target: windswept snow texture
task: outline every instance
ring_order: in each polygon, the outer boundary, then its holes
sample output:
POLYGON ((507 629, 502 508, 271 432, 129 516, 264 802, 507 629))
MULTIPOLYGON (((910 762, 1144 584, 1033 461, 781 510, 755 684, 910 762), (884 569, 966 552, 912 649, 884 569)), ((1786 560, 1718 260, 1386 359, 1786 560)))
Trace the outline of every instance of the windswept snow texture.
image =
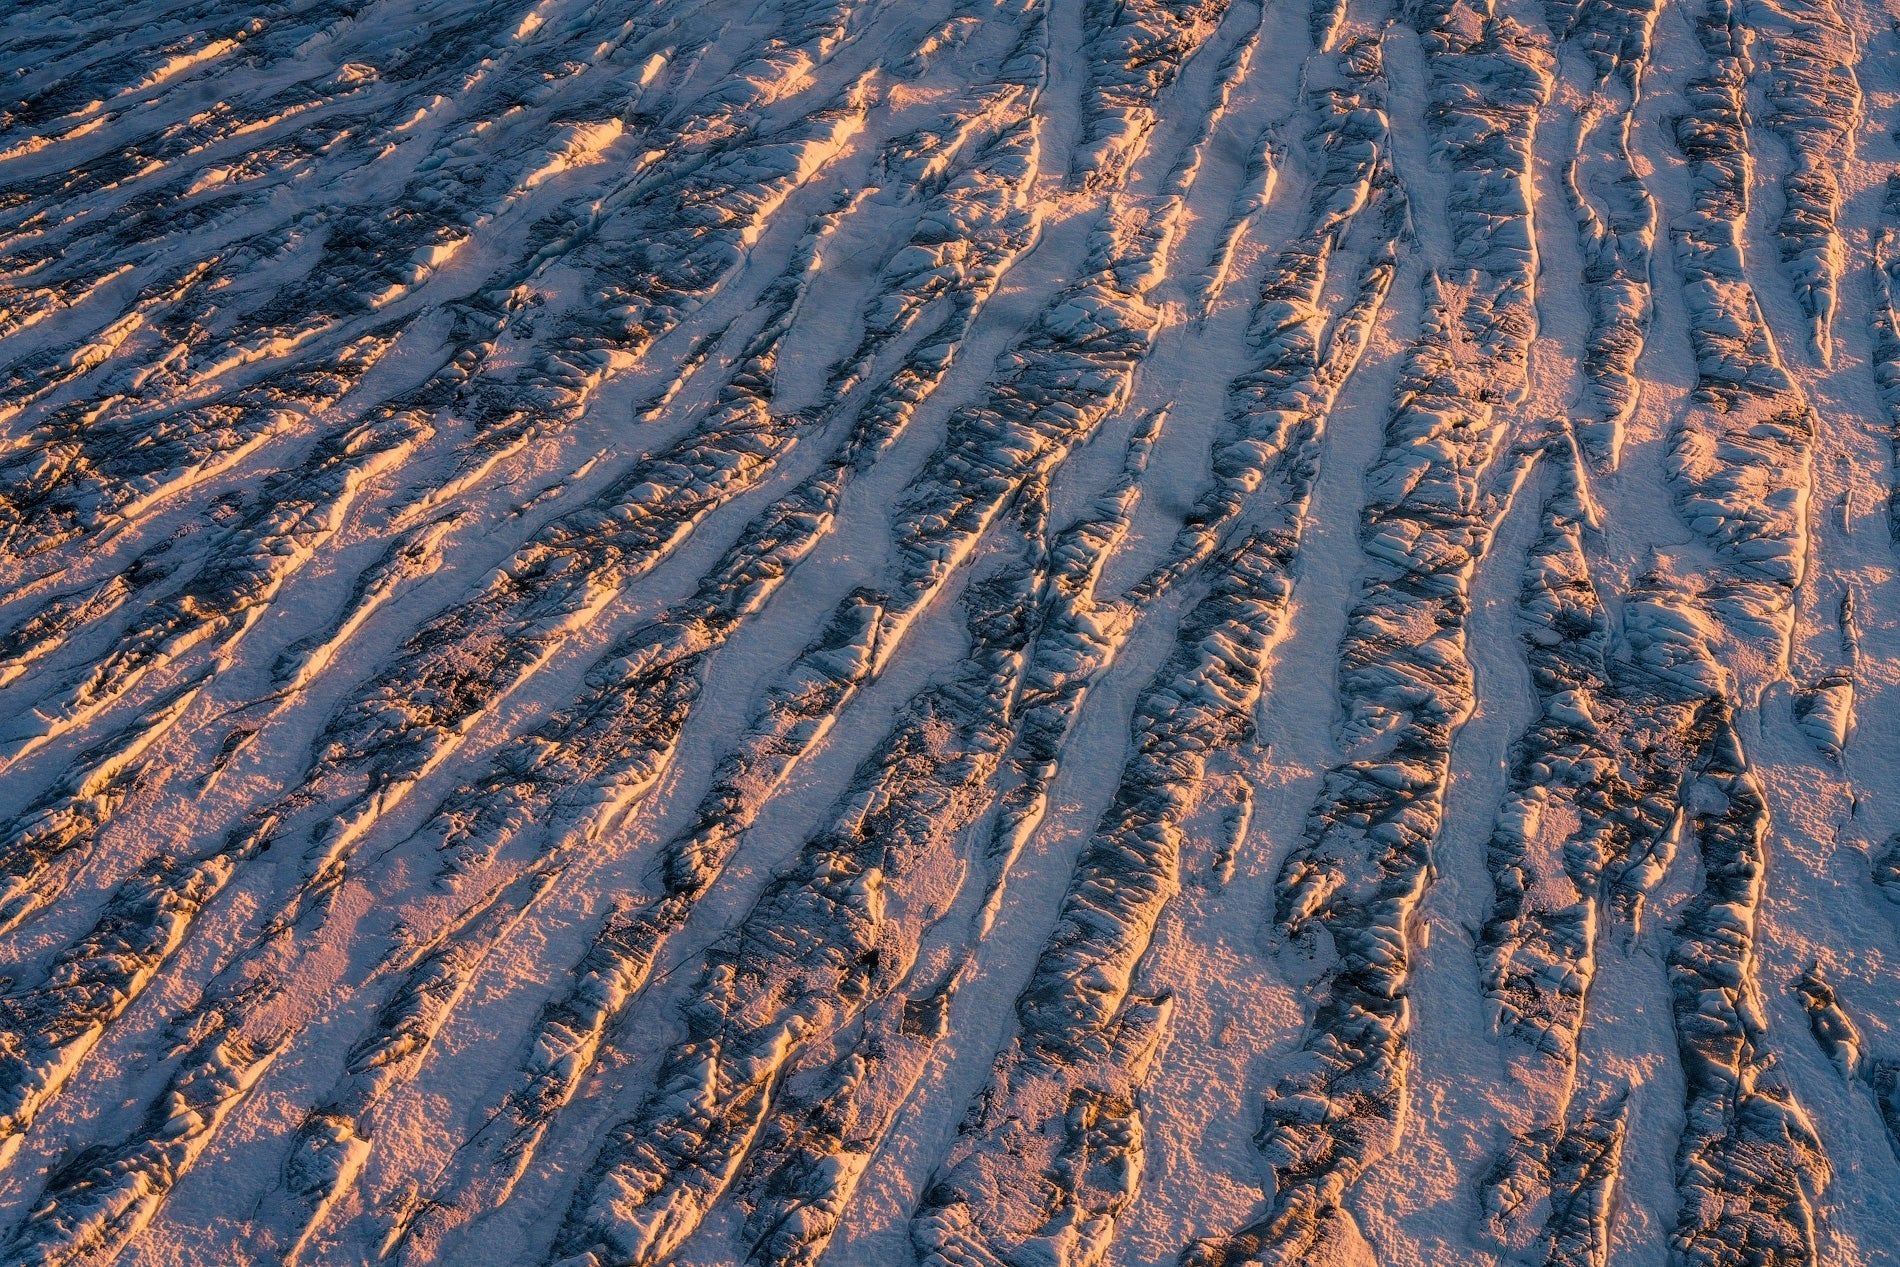
POLYGON ((0 1264, 464 1264, 927 1267, 1900 1267, 1900 72, 1899 0, 132 0, 18 0, 0 23, 0 1264))

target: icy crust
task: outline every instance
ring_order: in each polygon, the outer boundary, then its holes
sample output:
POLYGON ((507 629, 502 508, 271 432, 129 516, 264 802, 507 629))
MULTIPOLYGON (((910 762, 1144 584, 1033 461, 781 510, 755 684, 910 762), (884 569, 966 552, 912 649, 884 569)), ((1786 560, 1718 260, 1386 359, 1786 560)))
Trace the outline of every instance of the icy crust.
POLYGON ((1431 116, 1450 175, 1447 202, 1457 251, 1478 271, 1431 280, 1424 329, 1408 353, 1381 455, 1370 475, 1360 538, 1371 566, 1349 618, 1339 656, 1346 745, 1366 753, 1330 769, 1303 836, 1281 867, 1274 922, 1285 937, 1315 953, 1330 945, 1307 1038, 1267 1100, 1259 1141, 1274 1178, 1269 1207, 1255 1223, 1191 1249, 1194 1263, 1294 1262, 1370 1252, 1341 1197, 1395 1142, 1405 1111, 1409 925, 1430 870, 1430 847, 1442 816, 1452 737, 1472 707, 1472 672, 1463 648, 1470 579, 1510 486, 1494 472, 1506 434, 1506 408, 1521 396, 1534 319, 1535 244, 1530 229, 1532 135, 1550 84, 1549 54, 1525 29, 1489 10, 1434 6, 1418 11, 1433 90, 1431 116))
POLYGON ((1131 591, 1133 601, 1149 602, 1215 554, 1282 451, 1313 448, 1334 399, 1361 357, 1396 270, 1397 241, 1404 226, 1405 204, 1389 165, 1389 131, 1376 86, 1381 71, 1378 44, 1358 39, 1336 58, 1322 54, 1308 64, 1314 86, 1308 108, 1316 122, 1310 143, 1319 165, 1301 232, 1276 255, 1252 312, 1248 333, 1251 368, 1230 386, 1227 422, 1212 448, 1213 475, 1181 527, 1170 559, 1131 591), (1327 311, 1327 289, 1334 265, 1355 225, 1361 261, 1352 298, 1327 311))
POLYGON ((1639 94, 1653 46, 1654 30, 1660 7, 1649 0, 1548 0, 1544 7, 1546 21, 1563 48, 1579 50, 1589 58, 1600 85, 1614 78, 1632 96, 1639 94))
MULTIPOLYGON (((204 568, 117 631, 115 647, 67 694, 39 706, 46 723, 13 745, 24 752, 89 719, 155 667, 208 640, 227 646, 334 532, 368 480, 405 462, 435 436, 437 415, 451 407, 471 420, 448 483, 428 493, 423 510, 473 486, 502 458, 536 436, 573 423, 610 370, 624 368, 701 303, 739 267, 765 219, 861 127, 867 98, 857 89, 784 132, 740 144, 712 162, 689 146, 674 157, 675 179, 650 176, 633 210, 581 232, 572 225, 522 271, 493 278, 476 301, 459 308, 447 360, 422 384, 377 407, 349 435, 320 442, 301 465, 273 475, 259 497, 242 499, 223 517, 236 519, 204 568), (522 372, 495 378, 482 372, 528 283, 572 249, 595 259, 600 283, 637 284, 632 301, 559 323, 553 346, 522 372), (604 248, 617 228, 642 242, 634 262, 608 255, 604 248)), ((650 458, 646 472, 630 474, 620 494, 638 499, 642 485, 677 472, 695 481, 673 490, 698 508, 602 504, 599 514, 645 519, 653 558, 710 508, 763 476, 796 433, 790 422, 746 429, 744 401, 729 403, 730 418, 708 418, 703 442, 650 458)), ((300 417, 332 401, 366 369, 364 347, 380 355, 395 334, 393 330, 358 341, 339 374, 323 366, 291 376, 277 409, 219 413, 233 418, 300 417), (324 391, 297 396, 299 377, 324 391)), ((87 594, 56 598, 7 636, 31 654, 52 649, 54 636, 112 611, 87 594)), ((161 545, 134 564, 148 575, 169 573, 161 545)), ((725 116, 723 110, 691 117, 696 131, 725 116)), ((804 263, 814 270, 819 224, 804 263)), ((148 457, 156 448, 141 442, 133 452, 148 457)))
MULTIPOLYGON (((501 757, 491 774, 454 792, 430 820, 451 874, 480 873, 506 844, 520 836, 552 809, 570 823, 556 839, 537 842, 544 858, 577 839, 593 839, 649 789, 668 759, 706 677, 708 660, 745 616, 760 609, 831 528, 836 508, 850 482, 895 441, 949 367, 976 314, 1008 268, 1034 238, 1035 216, 1023 197, 1036 157, 1033 122, 1012 121, 931 201, 909 246, 897 253, 886 273, 891 286, 857 353, 843 362, 833 380, 841 385, 915 324, 932 300, 948 300, 945 316, 862 405, 848 436, 815 473, 759 514, 700 582, 692 598, 620 640, 588 671, 585 695, 501 757)), ((576 1052, 559 1066, 527 1065, 504 1099, 500 1118, 510 1123, 498 1169, 503 1196, 590 1063, 608 1023, 645 977, 660 944, 651 912, 644 918, 613 915, 577 972, 574 994, 549 1003, 537 1021, 530 1052, 576 1052), (603 973, 620 983, 603 994, 596 984, 603 973)), ((401 1235, 421 1243, 437 1238, 496 1176, 474 1174, 438 1193, 401 1235)), ((711 862, 664 909, 680 915, 723 863, 711 862)), ((935 163, 936 148, 929 144, 913 151, 912 164, 935 163)))
MULTIPOLYGON (((1889 176, 1881 221, 1874 235, 1870 270, 1875 296, 1871 311, 1872 369, 1887 411, 1891 449, 1896 467, 1900 467, 1900 172, 1889 176)), ((1900 479, 1890 482, 1887 501, 1889 532, 1892 539, 1900 543, 1900 479)))
POLYGON ((1793 592, 1803 576, 1809 551, 1806 517, 1816 419, 1804 392, 1783 365, 1744 270, 1744 235, 1753 165, 1746 138, 1747 33, 1727 0, 1712 0, 1697 17, 1696 30, 1709 64, 1686 88, 1690 109, 1675 121, 1676 142, 1689 166, 1694 202, 1675 233, 1697 365, 1697 383, 1690 409, 1672 440, 1671 467, 1681 512, 1689 525, 1717 551, 1725 579, 1717 604, 1741 636, 1784 645, 1793 633, 1793 592))
POLYGON ((1900 905, 1900 832, 1896 832, 1871 852, 1870 859, 1871 878, 1879 891, 1891 902, 1900 905))
POLYGON ((1855 687, 1851 668, 1843 666, 1831 669, 1797 688, 1794 701, 1794 714, 1797 725, 1820 753, 1837 762, 1841 759, 1855 725, 1855 687))
POLYGON ((1798 981, 1796 987, 1807 1015, 1810 1031, 1817 1044, 1846 1078, 1852 1078, 1862 1073, 1864 1065, 1864 1041, 1860 1032, 1838 999, 1818 963, 1810 966, 1798 981))
POLYGON ((1089 80, 1084 110, 1085 131, 1073 163, 1073 179, 1085 189, 1102 190, 1119 186, 1142 151, 1156 123, 1158 102, 1192 55, 1207 40, 1226 11, 1231 0, 1084 0, 1082 12, 1089 80))
MULTIPOLYGON (((38 118, 50 100, 86 100, 90 141, 72 149, 83 157, 69 168, 10 183, 3 203, 23 227, 70 246, 66 229, 95 230, 100 193, 124 193, 122 226, 152 232, 160 212, 189 217, 192 195, 244 184, 260 159, 334 157, 354 167, 389 143, 420 132, 418 125, 432 116, 471 117, 528 106, 569 88, 578 74, 613 63, 622 46, 672 25, 648 11, 630 22, 612 6, 590 3, 561 6, 535 0, 501 4, 431 4, 429 28, 379 32, 363 20, 364 6, 344 0, 253 7, 243 39, 205 42, 192 58, 176 60, 171 82, 101 88, 96 65, 52 63, 52 82, 15 107, 16 127, 38 118), (260 74, 267 95, 238 102, 205 99, 204 83, 235 66, 260 74), (342 55, 335 69, 294 65, 315 49, 342 55), (187 158, 208 156, 207 170, 172 179, 187 158), (571 59, 572 43, 584 42, 595 55, 584 64, 571 59), (123 119, 142 129, 127 137, 108 126, 123 119), (346 110, 315 109, 353 96, 346 110), (338 140, 363 141, 362 152, 338 140)), ((205 5, 197 21, 222 26, 232 18, 205 5)), ((114 34, 102 31, 91 52, 112 46, 114 34)), ((12 148, 1 159, 19 157, 24 148, 12 148)))
POLYGON ((1183 821, 1198 803, 1209 757, 1250 737, 1271 643, 1285 614, 1295 541, 1280 533, 1247 540, 1216 565, 1214 588, 1186 619, 1175 650, 1136 708, 1131 754, 1111 807, 1079 860, 1057 924, 1015 1006, 1020 1029, 959 1131, 960 1142, 923 1197, 912 1235, 925 1264, 1096 1263, 1104 1256, 1119 1216, 1138 1193, 1142 1153, 1139 1095, 1165 1026, 1169 1000, 1134 993, 1134 976, 1163 909, 1178 889, 1183 821))
POLYGON ((154 1216, 178 1181, 198 1159, 219 1128, 252 1091, 284 1046, 284 1034, 258 1043, 239 1037, 206 1042, 187 1055, 137 1130, 123 1142, 84 1149, 53 1171, 40 1198, 6 1245, 6 1261, 41 1267, 113 1260, 154 1216))
MULTIPOLYGON (((6 1149, 72 1073, 112 1020, 138 995, 241 863, 270 845, 291 817, 328 798, 349 807, 320 824, 303 893, 277 923, 280 935, 304 902, 335 890, 347 854, 371 822, 452 749, 468 722, 549 655, 583 610, 606 602, 614 581, 648 566, 705 512, 755 481, 796 434, 796 419, 774 419, 770 412, 771 356, 818 261, 823 217, 781 284, 771 318, 700 429, 623 477, 592 505, 557 519, 515 561, 520 577, 499 571, 481 601, 441 614, 434 638, 411 642, 428 653, 374 678, 334 716, 303 787, 232 832, 224 844, 195 860, 161 853, 112 896, 95 928, 56 955, 46 979, 0 999, 21 1036, 0 1058, 0 1149, 6 1149), (617 526, 638 557, 599 583, 626 551, 595 554, 593 534, 617 526), (503 629, 515 631, 505 656, 481 658, 503 629), (418 730, 394 725, 426 714, 432 723, 418 730), (571 573, 559 563, 570 554, 580 565, 571 573)), ((481 360, 458 355, 410 399, 382 406, 353 433, 318 443, 315 497, 289 473, 276 476, 286 496, 260 498, 228 550, 213 553, 191 589, 156 614, 158 630, 122 638, 122 652, 82 683, 62 717, 16 745, 24 752, 90 715, 101 703, 93 689, 123 690, 147 667, 219 632, 242 632, 280 585, 286 568, 311 557, 315 535, 334 530, 344 500, 372 471, 401 461, 481 360), (258 542, 248 551, 241 543, 247 527, 258 542)), ((754 215, 762 215, 862 123, 865 101, 860 94, 849 107, 823 108, 765 147, 777 151, 778 191, 749 163, 744 185, 727 186, 754 215)), ((694 275, 701 297, 740 262, 753 219, 745 216, 730 236, 695 234, 687 265, 707 249, 720 264, 712 276, 694 275)), ((724 106, 741 110, 761 99, 762 87, 747 81, 724 106)), ((583 401, 569 397, 571 419, 583 401)))
POLYGON ((1838 221, 1842 203, 1840 179, 1846 165, 1854 160, 1853 138, 1861 116, 1862 93, 1854 67, 1860 56, 1854 39, 1834 5, 1824 0, 1752 0, 1741 10, 1759 49, 1751 50, 1769 109, 1769 122, 1788 147, 1792 162, 1782 179, 1783 211, 1777 228, 1782 262, 1794 284, 1796 296, 1809 322, 1809 345, 1824 364, 1832 360, 1834 318, 1846 256, 1838 221))
POLYGON ((1022 669, 1030 575, 1020 568, 972 591, 970 645, 962 674, 914 699, 837 808, 834 826, 807 842, 795 864, 773 882, 727 943, 708 954, 684 1017, 687 1038, 670 1051, 639 1114, 615 1126, 586 1172, 548 1261, 580 1265, 652 1263, 663 1259, 688 1236, 731 1181, 770 1106, 773 1086, 804 1042, 833 1032, 902 979, 915 959, 924 929, 942 915, 953 887, 942 880, 959 869, 957 840, 988 803, 987 785, 1008 745, 1011 698, 1022 669))
MULTIPOLYGON (((1858 726, 1859 683, 1865 680, 1854 587, 1840 587, 1837 611, 1838 655, 1830 657, 1811 646, 1809 654, 1823 666, 1812 676, 1802 675, 1794 680, 1792 704, 1795 724, 1815 749, 1835 765, 1844 768, 1846 749, 1858 726)), ((1843 499, 1843 505, 1851 504, 1851 497, 1843 499)))
POLYGON ((1682 1202, 1671 1243, 1678 1260, 1690 1265, 1811 1264, 1820 1262, 1815 1205, 1831 1176, 1830 1162, 1804 1110, 1787 1090, 1763 1083, 1767 1058, 1761 1049, 1766 1027, 1755 969, 1755 930, 1761 898, 1768 814, 1756 778, 1748 769, 1724 705, 1712 702, 1717 730, 1695 784, 1720 806, 1694 815, 1691 824, 1702 861, 1704 884, 1679 921, 1669 963, 1679 1051, 1687 1084, 1686 1127, 1677 1155, 1677 1186, 1682 1202))
POLYGON ((1659 211, 1635 166, 1631 146, 1631 130, 1653 44, 1654 26, 1661 7, 1658 3, 1560 3, 1547 4, 1551 24, 1566 47, 1584 50, 1595 72, 1594 92, 1576 121, 1576 152, 1564 171, 1564 188, 1577 228, 1591 321, 1584 348, 1585 395, 1574 426, 1579 440, 1596 466, 1613 467, 1620 461, 1626 425, 1635 408, 1640 390, 1637 367, 1653 317, 1650 275, 1659 211))

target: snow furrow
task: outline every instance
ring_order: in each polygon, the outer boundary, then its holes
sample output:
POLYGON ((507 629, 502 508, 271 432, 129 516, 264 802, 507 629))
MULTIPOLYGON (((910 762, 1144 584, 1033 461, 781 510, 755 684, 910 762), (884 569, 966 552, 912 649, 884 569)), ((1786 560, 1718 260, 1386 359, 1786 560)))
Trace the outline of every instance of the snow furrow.
POLYGON ((1696 359, 1697 382, 1691 405, 1672 438, 1671 472, 1682 517, 1716 550, 1730 580, 1721 605, 1740 636, 1766 641, 1785 660, 1793 629, 1793 592, 1805 571, 1809 547, 1806 519, 1816 418, 1805 394, 1784 366, 1744 270, 1744 234, 1754 167, 1746 135, 1747 31, 1727 0, 1713 0, 1696 18, 1696 31, 1708 60, 1706 71, 1687 86, 1690 109, 1676 120, 1675 141, 1689 165, 1693 202, 1675 234, 1696 359))
POLYGON ((1082 15, 1089 79, 1084 111, 1087 126, 1073 161, 1073 179, 1084 188, 1098 190, 1118 187, 1144 150, 1157 121, 1159 100, 1178 79, 1185 64, 1215 30, 1230 0, 1084 0, 1082 15))
POLYGON ((988 784, 1007 749, 1012 698, 1022 669, 1033 572, 1018 564, 968 593, 971 644, 961 673, 913 699, 838 806, 834 825, 807 842, 792 867, 775 879, 737 929, 707 956, 684 1014, 686 1037, 668 1052, 640 1112, 615 1126, 586 1172, 548 1260, 584 1267, 660 1262, 685 1240, 731 1181, 756 1137, 784 1069, 803 1043, 831 1032, 899 981, 914 960, 924 928, 942 916, 957 869, 958 840, 989 802, 988 784))
POLYGON ((1359 1226, 1341 1198, 1395 1144, 1406 1114, 1411 1003, 1407 992, 1415 911, 1430 878, 1432 845, 1442 820, 1453 738, 1473 708, 1473 672, 1464 648, 1470 582, 1523 463, 1500 464, 1510 409, 1524 394, 1537 269, 1530 177, 1531 140, 1551 82, 1549 53, 1529 31, 1495 10, 1433 5, 1417 13, 1428 61, 1437 141, 1449 167, 1448 206, 1455 249, 1474 272, 1432 279, 1424 330, 1410 349, 1362 520, 1361 542, 1369 564, 1338 653, 1347 760, 1329 769, 1303 836, 1279 869, 1275 923, 1288 940, 1326 958, 1306 1039, 1269 1096, 1258 1140, 1275 1177, 1270 1206, 1256 1223, 1193 1248, 1196 1263, 1301 1262, 1320 1254, 1368 1254, 1359 1226))
POLYGON ((197 1162, 219 1126, 245 1101, 284 1046, 281 1037, 258 1042, 238 1038, 208 1042, 188 1055, 133 1135, 115 1145, 90 1148, 74 1156, 50 1176, 44 1194, 7 1244, 7 1261, 41 1267, 112 1260, 151 1221, 183 1175, 197 1162))
POLYGON ((483 1263, 1107 1267, 1107 1263, 1876 1267, 1900 1217, 1900 1052, 1893 1035, 1900 826, 1881 756, 1894 742, 1900 463, 1900 31, 1878 5, 1823 0, 631 0, 17 0, 0 34, 0 1262, 483 1263))

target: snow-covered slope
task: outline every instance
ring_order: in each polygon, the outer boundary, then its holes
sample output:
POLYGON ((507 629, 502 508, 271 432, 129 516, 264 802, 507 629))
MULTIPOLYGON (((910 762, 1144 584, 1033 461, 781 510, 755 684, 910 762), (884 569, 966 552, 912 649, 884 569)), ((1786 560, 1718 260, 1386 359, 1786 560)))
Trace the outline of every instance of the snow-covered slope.
POLYGON ((1900 780, 1885 756, 1900 746, 1900 9, 1844 0, 289 0, 20 1, 0 24, 0 1263, 1135 1265, 1871 1267, 1900 1262, 1900 780))

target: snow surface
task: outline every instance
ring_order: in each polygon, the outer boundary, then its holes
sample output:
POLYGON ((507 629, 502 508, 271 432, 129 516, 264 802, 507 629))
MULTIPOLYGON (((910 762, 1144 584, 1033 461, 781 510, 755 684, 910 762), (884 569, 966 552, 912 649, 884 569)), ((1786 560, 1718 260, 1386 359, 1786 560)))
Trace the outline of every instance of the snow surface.
POLYGON ((1900 1262, 1900 791, 1882 755, 1900 746, 1900 6, 1845 0, 386 0, 145 0, 105 7, 21 0, 0 35, 0 1263, 1222 1265, 1869 1267, 1900 1262))

